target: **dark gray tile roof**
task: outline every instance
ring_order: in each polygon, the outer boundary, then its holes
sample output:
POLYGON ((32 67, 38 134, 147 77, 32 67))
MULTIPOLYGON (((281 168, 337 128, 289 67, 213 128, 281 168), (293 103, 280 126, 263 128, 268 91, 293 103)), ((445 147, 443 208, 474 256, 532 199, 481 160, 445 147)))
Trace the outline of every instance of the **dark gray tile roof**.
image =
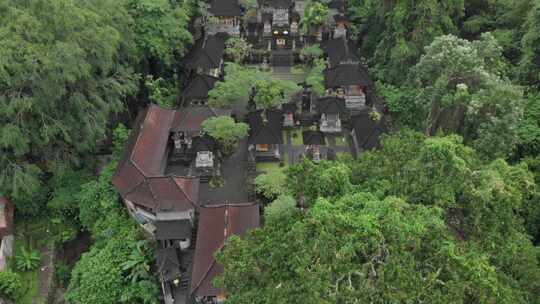
POLYGON ((208 92, 214 88, 215 84, 219 79, 215 77, 207 75, 196 75, 190 82, 186 88, 183 93, 183 98, 186 100, 203 100, 208 98, 208 92))
POLYGON ((259 4, 265 6, 267 6, 277 8, 290 8, 293 6, 294 2, 293 0, 259 0, 259 4))
POLYGON ((176 132, 182 131, 194 134, 198 134, 201 130, 201 126, 204 121, 209 118, 220 116, 230 116, 230 110, 218 109, 205 106, 200 107, 190 107, 182 108, 175 117, 175 120, 172 122, 171 131, 176 132))
POLYGON ((387 133, 389 129, 388 124, 388 120, 386 116, 382 116, 382 118, 378 121, 373 119, 370 114, 371 109, 366 109, 358 114, 351 117, 351 121, 352 127, 355 133, 356 140, 358 144, 358 148, 362 150, 368 150, 379 147, 380 143, 380 136, 385 133, 387 133))
POLYGON ((202 135, 204 136, 199 136, 195 138, 194 137, 192 148, 193 152, 209 151, 213 151, 216 150, 217 146, 217 142, 212 138, 207 135, 202 135))
POLYGON ((295 113, 297 108, 297 107, 296 103, 292 102, 288 103, 286 103, 282 104, 281 108, 284 113, 295 113))
POLYGON ((283 116, 282 111, 274 110, 258 110, 249 113, 247 117, 249 126, 250 127, 248 141, 251 144, 283 144, 282 132, 283 116))
POLYGON ((314 130, 307 130, 302 132, 303 141, 304 145, 324 145, 326 144, 324 134, 323 132, 314 130))
POLYGON ((324 97, 317 99, 316 107, 319 114, 345 114, 347 111, 345 101, 343 98, 336 97, 334 96, 327 96, 329 97, 324 97))
POLYGON ((189 239, 191 236, 191 224, 190 220, 186 219, 176 220, 159 221, 155 222, 156 230, 155 236, 157 240, 174 240, 189 239))
POLYGON ((369 80, 369 76, 366 69, 362 65, 358 64, 341 64, 324 71, 325 83, 325 88, 333 88, 341 86, 355 85, 368 86, 370 82, 369 80))
POLYGON ((185 58, 184 61, 186 68, 191 69, 201 68, 206 69, 214 69, 220 67, 220 65, 225 47, 225 42, 227 38, 227 34, 218 34, 216 35, 210 35, 198 40, 195 45, 185 58))
POLYGON ((180 265, 176 251, 176 249, 171 247, 166 248, 158 249, 156 252, 156 259, 158 270, 162 275, 165 282, 171 281, 179 277, 180 273, 180 265))
POLYGON ((332 0, 328 3, 328 7, 332 9, 336 9, 341 12, 344 12, 345 10, 346 4, 347 4, 346 0, 332 0))
POLYGON ((214 0, 210 2, 210 7, 209 12, 215 16, 230 17, 238 17, 242 15, 242 9, 237 0, 214 0))
POLYGON ((342 38, 336 38, 327 40, 321 43, 321 47, 328 59, 332 67, 339 65, 340 63, 353 62, 359 63, 358 50, 357 44, 350 40, 346 40, 342 38))

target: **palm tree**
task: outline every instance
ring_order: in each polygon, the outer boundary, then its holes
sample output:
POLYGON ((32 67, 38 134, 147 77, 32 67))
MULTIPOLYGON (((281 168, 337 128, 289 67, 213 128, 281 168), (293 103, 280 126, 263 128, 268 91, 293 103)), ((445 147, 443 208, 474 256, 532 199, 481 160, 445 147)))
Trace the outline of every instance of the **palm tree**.
POLYGON ((127 261, 123 262, 121 266, 123 271, 129 271, 127 278, 130 279, 134 283, 149 277, 150 266, 147 260, 145 253, 145 246, 147 245, 147 241, 143 240, 136 243, 136 247, 132 251, 127 261))

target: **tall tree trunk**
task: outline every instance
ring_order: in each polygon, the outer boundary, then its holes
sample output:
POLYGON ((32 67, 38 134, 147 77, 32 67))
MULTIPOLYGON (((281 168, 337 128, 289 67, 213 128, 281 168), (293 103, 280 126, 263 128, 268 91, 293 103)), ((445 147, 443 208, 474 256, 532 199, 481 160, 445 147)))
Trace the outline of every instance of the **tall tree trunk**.
POLYGON ((440 107, 439 102, 432 102, 432 105, 427 119, 425 133, 427 135, 433 135, 434 131, 438 128, 438 121, 441 114, 441 110, 440 107))

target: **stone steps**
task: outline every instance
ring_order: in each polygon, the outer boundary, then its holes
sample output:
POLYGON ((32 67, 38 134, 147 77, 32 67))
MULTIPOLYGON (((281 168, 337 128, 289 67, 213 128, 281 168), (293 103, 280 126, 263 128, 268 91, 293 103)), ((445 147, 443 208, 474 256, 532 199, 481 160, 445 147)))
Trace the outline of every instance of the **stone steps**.
POLYGON ((277 79, 291 81, 298 83, 303 82, 305 79, 305 73, 296 73, 292 74, 291 67, 273 67, 272 70, 272 76, 277 79))

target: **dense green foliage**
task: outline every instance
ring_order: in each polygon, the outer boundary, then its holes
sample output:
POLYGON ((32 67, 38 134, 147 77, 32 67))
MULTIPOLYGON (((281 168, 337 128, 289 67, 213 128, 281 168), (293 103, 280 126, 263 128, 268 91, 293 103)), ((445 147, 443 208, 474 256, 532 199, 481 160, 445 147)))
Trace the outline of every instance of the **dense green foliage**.
POLYGON ((19 274, 13 272, 9 270, 5 270, 0 273, 0 296, 6 299, 11 300, 15 300, 19 298, 22 294, 24 292, 23 288, 22 279, 19 274))
POLYGON ((523 29, 524 33, 521 41, 522 47, 522 55, 518 69, 522 81, 527 84, 533 85, 536 89, 540 89, 540 12, 540 1, 535 0, 530 2, 535 4, 528 13, 523 29))
POLYGON ((37 269, 39 267, 41 258, 38 251, 25 247, 21 247, 17 253, 16 252, 16 257, 15 261, 16 269, 21 272, 29 271, 37 269))
POLYGON ((304 61, 310 62, 318 58, 322 58, 324 53, 319 44, 313 44, 313 45, 306 47, 302 48, 300 52, 300 55, 304 61))
POLYGON ((224 81, 217 82, 214 88, 208 92, 210 106, 224 108, 231 107, 234 103, 243 101, 245 102, 249 96, 252 88, 257 81, 265 79, 264 73, 256 69, 244 67, 234 63, 227 63, 225 67, 225 76, 224 81))
MULTIPOLYGON (((226 288, 231 303, 537 303, 540 298, 540 187, 540 0, 405 0, 399 1, 349 0, 348 5, 349 28, 376 83, 375 93, 386 101, 395 133, 385 138, 380 149, 360 154, 358 161, 339 157, 339 161, 315 163, 305 160, 285 170, 272 170, 255 178, 256 191, 265 199, 264 226, 241 239, 232 237, 217 258, 226 270, 217 283, 226 288)), ((0 0, 0 194, 8 196, 16 203, 17 216, 47 218, 55 243, 73 240, 83 229, 90 232, 94 242, 69 275, 69 267, 60 267, 59 280, 69 281, 66 298, 69 303, 157 303, 159 290, 151 270, 153 248, 126 213, 110 180, 129 131, 123 125, 111 131, 121 114, 129 115, 149 101, 172 109, 181 97, 182 58, 193 41, 191 23, 197 15, 201 0, 32 0, 0 0), (100 170, 95 154, 104 150, 113 151, 113 161, 100 170), (102 147, 112 137, 116 139, 110 147, 102 147), (93 171, 101 171, 99 179, 92 176, 93 171)), ((234 62, 226 65, 225 76, 208 95, 210 106, 229 108, 238 102, 262 109, 277 108, 299 89, 294 82, 273 79, 267 71, 240 66, 252 50, 243 38, 228 39, 225 55, 234 62)), ((248 127, 226 116, 205 121, 204 131, 219 141, 225 154, 234 152, 235 143, 247 134, 248 127)), ((325 62, 318 44, 299 51, 309 69, 306 81, 318 95, 323 95, 325 62)), ((329 22, 328 1, 310 1, 302 19, 302 32, 312 34, 329 22)), ((0 272, 0 294, 11 300, 23 296, 21 277, 9 271, 0 272)), ((21 270, 35 269, 40 256, 25 246, 15 256, 14 265, 21 270)), ((240 0, 252 18, 257 0, 240 0)))
POLYGON ((135 42, 140 53, 140 57, 149 61, 157 61, 162 63, 166 66, 170 66, 175 62, 174 57, 181 56, 185 53, 187 45, 191 44, 193 39, 188 27, 191 15, 194 14, 193 1, 183 1, 179 2, 166 0, 127 0, 128 13, 133 17, 134 21, 133 33, 135 42))
POLYGON ((291 95, 300 89, 294 82, 280 79, 275 79, 268 73, 255 68, 244 67, 234 63, 227 63, 225 70, 225 77, 223 81, 217 82, 214 88, 209 91, 209 106, 224 108, 232 107, 233 104, 241 102, 245 103, 255 87, 254 101, 262 108, 268 108, 275 107, 289 99, 291 95))
POLYGON ((233 62, 240 64, 250 55, 251 51, 251 46, 244 38, 233 37, 226 40, 224 53, 227 57, 232 59, 233 62))
POLYGON ((540 155, 540 95, 536 94, 528 97, 524 112, 524 116, 517 131, 519 137, 518 154, 519 156, 530 155, 540 155))
POLYGON ((352 21, 352 28, 360 43, 362 56, 366 57, 372 68, 372 75, 377 79, 377 92, 384 97, 398 127, 406 126, 432 135, 441 130, 448 133, 457 132, 465 138, 465 142, 472 145, 487 157, 501 156, 508 157, 534 155, 535 125, 532 120, 535 116, 534 98, 538 93, 538 43, 540 35, 539 2, 526 0, 511 1, 507 0, 441 1, 429 0, 417 2, 409 1, 394 2, 354 0, 349 3, 348 14, 352 21), (454 34, 470 41, 448 38, 437 38, 447 34, 454 34), (522 91, 526 92, 528 103, 522 99, 522 91), (530 86, 523 90, 515 84, 530 86), (522 112, 525 122, 521 121, 522 112), (418 113, 423 113, 419 120, 418 113))
POLYGON ((297 92, 299 88, 294 82, 278 79, 273 79, 272 78, 258 81, 254 84, 254 92, 256 92, 254 99, 255 102, 258 107, 266 109, 271 108, 275 108, 284 103, 289 101, 292 94, 297 92))
POLYGON ((286 175, 284 174, 283 170, 275 169, 257 176, 254 181, 257 193, 261 194, 264 197, 268 200, 271 201, 277 198, 281 195, 283 195, 287 193, 286 175))
POLYGON ((219 260, 226 264, 225 275, 221 281, 231 293, 229 301, 233 303, 299 303, 304 301, 310 303, 391 303, 415 301, 433 303, 455 303, 469 300, 476 303, 511 301, 518 297, 504 288, 504 282, 498 280, 495 268, 491 267, 486 257, 472 250, 463 250, 447 232, 440 209, 411 205, 397 198, 388 198, 382 202, 367 194, 359 193, 346 196, 336 201, 321 199, 302 217, 297 211, 287 215, 251 235, 245 241, 235 238, 228 242, 226 252, 219 260), (273 259, 260 258, 263 252, 273 259))
POLYGON ((350 17, 364 43, 362 45, 363 52, 373 56, 373 62, 376 67, 376 76, 388 82, 401 83, 406 79, 402 76, 407 74, 409 68, 420 58, 424 47, 430 44, 434 38, 440 35, 458 32, 457 24, 464 11, 464 0, 441 1, 435 0, 427 0, 415 1, 409 0, 399 1, 353 0, 348 3, 350 17))
POLYGON ((158 288, 150 271, 149 266, 153 258, 153 250, 146 241, 140 241, 142 237, 135 223, 124 211, 117 194, 111 183, 111 178, 117 163, 112 161, 104 169, 100 178, 83 185, 79 198, 79 219, 83 227, 92 233, 92 237, 95 241, 89 252, 85 253, 72 271, 69 287, 66 297, 69 303, 118 303, 122 302, 131 303, 157 303, 158 288))
POLYGON ((80 1, 54 0, 23 1, 1 0, 0 5, 0 123, 2 127, 0 131, 0 191, 11 198, 16 204, 20 213, 31 215, 42 212, 48 190, 43 179, 54 172, 57 163, 71 167, 82 164, 88 155, 96 152, 105 138, 111 115, 123 110, 128 97, 136 94, 139 83, 139 72, 146 74, 162 70, 166 72, 163 79, 174 79, 175 66, 192 40, 191 34, 187 29, 188 23, 195 10, 196 3, 192 1, 102 0, 80 1))
POLYGON ((217 281, 228 290, 231 303, 294 303, 298 302, 345 303, 357 301, 361 303, 413 302, 440 303, 529 303, 538 300, 540 269, 536 249, 525 232, 524 219, 530 211, 539 209, 537 205, 529 206, 528 198, 537 191, 532 176, 525 165, 511 166, 501 159, 485 164, 471 148, 466 147, 459 136, 429 137, 413 132, 403 132, 384 140, 381 150, 364 153, 358 161, 313 163, 307 160, 289 168, 287 186, 303 207, 310 207, 303 212, 282 201, 278 212, 271 212, 270 221, 262 229, 251 232, 245 239, 231 238, 218 260, 225 265, 225 274, 217 281))
POLYGON ((322 96, 325 92, 323 72, 326 66, 324 59, 320 58, 314 60, 313 65, 310 70, 306 78, 306 84, 310 86, 312 91, 322 96))
POLYGON ((291 196, 286 194, 282 194, 269 204, 264 210, 264 217, 267 224, 272 225, 274 221, 278 222, 281 217, 295 212, 296 204, 296 200, 291 196))
POLYGON ((328 20, 329 15, 329 11, 328 7, 325 3, 317 1, 310 1, 305 9, 304 15, 302 19, 302 29, 304 33, 309 34, 311 29, 318 26, 324 25, 328 20))
POLYGON ((507 80, 498 75, 503 68, 501 61, 501 50, 491 34, 483 34, 481 40, 470 42, 458 38, 454 36, 443 36, 436 38, 434 42, 426 48, 426 53, 412 70, 412 79, 417 85, 417 104, 428 116, 424 118, 426 134, 434 134, 441 129, 447 133, 459 133, 481 153, 494 156, 508 156, 514 149, 518 139, 516 130, 522 115, 524 104, 523 94, 520 88, 513 85, 507 80))
POLYGON ((219 116, 217 117, 209 118, 202 123, 202 131, 208 135, 216 140, 221 146, 225 153, 225 154, 229 154, 234 151, 234 148, 238 141, 247 136, 248 134, 249 127, 246 123, 240 122, 239 123, 235 122, 233 118, 229 116, 219 116))
POLYGON ((148 98, 150 102, 157 104, 165 108, 170 109, 174 108, 177 103, 179 96, 179 92, 178 88, 174 84, 174 82, 169 82, 164 79, 160 77, 155 80, 152 75, 148 75, 145 80, 145 86, 148 91, 148 98))
POLYGON ((104 137, 106 123, 110 114, 121 109, 123 96, 134 92, 136 77, 130 70, 122 50, 130 47, 123 38, 123 31, 128 27, 128 17, 122 14, 122 10, 114 1, 102 2, 98 5, 77 3, 70 1, 1 1, 0 7, 0 120, 2 127, 0 139, 2 175, 0 181, 1 188, 17 202, 36 191, 39 184, 39 174, 53 161, 77 162, 82 154, 93 151, 104 137))
MULTIPOLYGON (((152 258, 152 248, 145 242, 141 244, 137 227, 124 212, 116 192, 110 182, 115 162, 110 164, 98 182, 89 175, 96 162, 93 156, 112 135, 117 139, 112 150, 116 155, 120 153, 128 134, 126 128, 119 128, 110 133, 110 123, 116 114, 133 107, 133 96, 149 97, 151 101, 168 106, 175 105, 178 94, 178 65, 193 39, 188 26, 198 7, 197 1, 100 0, 80 1, 22 1, 0 0, 0 192, 15 201, 18 216, 40 216, 50 218, 50 228, 57 243, 73 240, 82 229, 90 231, 95 243, 74 269, 67 295, 70 303, 156 303, 158 290, 149 268, 152 258)), ((34 268, 39 257, 34 251, 18 252, 14 262, 22 269, 34 268)))
POLYGON ((54 233, 54 238, 58 243, 69 241, 75 238, 78 233, 82 228, 78 218, 78 205, 79 195, 82 185, 91 180, 90 173, 85 170, 75 170, 64 167, 56 169, 55 175, 49 181, 48 186, 52 189, 50 195, 47 205, 47 209, 51 224, 51 228, 54 233))

